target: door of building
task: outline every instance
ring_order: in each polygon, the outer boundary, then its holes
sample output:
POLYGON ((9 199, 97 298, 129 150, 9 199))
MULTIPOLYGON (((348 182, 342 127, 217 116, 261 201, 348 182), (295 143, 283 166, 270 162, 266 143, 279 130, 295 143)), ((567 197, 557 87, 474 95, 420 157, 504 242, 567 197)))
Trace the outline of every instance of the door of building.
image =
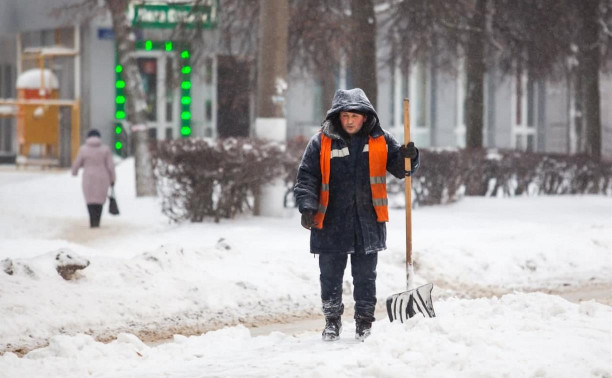
POLYGON ((149 123, 149 134, 157 139, 172 139, 180 136, 179 98, 179 91, 175 83, 174 77, 177 69, 176 61, 172 55, 157 52, 139 52, 137 56, 137 62, 141 77, 147 105, 147 119, 149 123))

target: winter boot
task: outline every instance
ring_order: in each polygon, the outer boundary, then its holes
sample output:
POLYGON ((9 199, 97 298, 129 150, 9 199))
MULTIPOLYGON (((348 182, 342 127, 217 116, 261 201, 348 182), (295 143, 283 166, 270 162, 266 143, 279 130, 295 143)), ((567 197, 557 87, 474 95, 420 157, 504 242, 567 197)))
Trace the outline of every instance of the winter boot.
POLYGON ((356 330, 355 337, 357 340, 364 341, 371 333, 372 322, 359 319, 357 320, 356 321, 356 330))
POLYGON ((322 333, 322 337, 323 341, 334 341, 338 340, 342 328, 341 319, 340 317, 326 317, 326 324, 324 329, 322 333))

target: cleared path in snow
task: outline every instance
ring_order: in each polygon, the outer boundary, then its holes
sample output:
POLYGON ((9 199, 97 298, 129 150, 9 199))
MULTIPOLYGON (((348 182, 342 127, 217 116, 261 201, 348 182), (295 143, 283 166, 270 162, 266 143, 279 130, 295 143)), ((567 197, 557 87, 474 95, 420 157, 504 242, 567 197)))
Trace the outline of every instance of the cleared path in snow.
MULTIPOLYGON (((324 319, 323 315, 315 315, 289 322, 274 322, 258 324, 247 327, 250 329, 252 336, 267 335, 273 332, 281 332, 290 335, 296 335, 308 331, 321 331, 324 324, 324 319)), ((544 289, 538 291, 553 295, 557 295, 571 302, 579 304, 581 302, 593 300, 600 303, 612 306, 612 282, 610 283, 595 284, 558 290, 544 289)), ((377 322, 388 322, 387 314, 385 309, 378 306, 376 314, 377 322)), ((352 313, 347 312, 343 317, 343 324, 349 324, 353 326, 352 313)), ((496 294, 486 293, 482 293, 483 295, 470 298, 484 298, 504 295, 501 293, 496 294)), ((447 293, 445 297, 450 297, 454 296, 447 293)), ((434 308, 436 298, 434 295, 434 308)), ((353 327, 350 332, 355 332, 353 327)), ((471 294, 477 294, 477 290, 471 294)), ((345 327, 344 332, 348 332, 345 327)))

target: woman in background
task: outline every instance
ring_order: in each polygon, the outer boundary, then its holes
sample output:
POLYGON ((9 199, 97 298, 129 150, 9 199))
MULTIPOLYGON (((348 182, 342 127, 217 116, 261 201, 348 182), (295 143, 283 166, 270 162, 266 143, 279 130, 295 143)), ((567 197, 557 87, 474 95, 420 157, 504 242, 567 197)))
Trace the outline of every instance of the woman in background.
POLYGON ((90 218, 90 227, 93 228, 99 227, 103 204, 105 203, 108 193, 109 186, 114 186, 115 178, 115 170, 111 152, 108 146, 102 143, 101 136, 98 130, 93 129, 88 132, 86 141, 80 148, 77 156, 72 166, 72 175, 76 176, 80 168, 83 167, 82 187, 90 218))

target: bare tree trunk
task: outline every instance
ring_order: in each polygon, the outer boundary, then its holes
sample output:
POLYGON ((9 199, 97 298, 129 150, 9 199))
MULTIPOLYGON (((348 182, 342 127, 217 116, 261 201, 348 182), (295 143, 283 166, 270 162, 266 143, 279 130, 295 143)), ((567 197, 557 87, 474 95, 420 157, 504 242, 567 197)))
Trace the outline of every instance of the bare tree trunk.
POLYGON ((155 196, 156 192, 149 147, 146 112, 146 98, 144 93, 140 75, 134 55, 135 45, 135 39, 127 15, 127 0, 104 0, 111 14, 120 63, 123 68, 123 73, 126 84, 125 89, 128 107, 126 114, 128 123, 131 127, 135 148, 135 158, 136 192, 137 196, 155 196))
POLYGON ((600 64, 599 35, 599 0, 584 0, 580 6, 580 14, 584 26, 583 33, 582 45, 585 49, 582 56, 582 63, 579 68, 583 83, 584 93, 584 102, 586 137, 586 153, 599 162, 601 158, 601 133, 600 100, 599 78, 600 64))
POLYGON ((484 78, 486 70, 484 59, 484 43, 486 0, 476 0, 475 10, 472 18, 469 24, 471 29, 468 33, 468 39, 466 53, 466 74, 467 86, 465 102, 466 128, 466 148, 483 148, 483 142, 484 95, 484 78))
POLYGON ((363 89, 373 106, 376 107, 377 97, 376 58, 376 16, 374 10, 374 4, 373 0, 351 0, 351 4, 353 37, 350 41, 349 58, 349 68, 351 72, 354 86, 363 89))
MULTIPOLYGON (((289 17, 287 0, 260 0, 259 42, 257 84, 257 108, 255 130, 255 135, 260 138, 285 142, 287 130, 285 115, 285 97, 287 86, 288 19, 289 17)), ((260 192, 256 193, 254 211, 255 215, 274 216, 282 216, 284 211, 282 197, 283 199, 285 189, 281 180, 277 180, 260 188, 260 192)))
POLYGON ((260 1, 259 49, 257 87, 257 118, 284 118, 284 95, 286 90, 287 62, 288 13, 287 0, 264 0, 260 1))

